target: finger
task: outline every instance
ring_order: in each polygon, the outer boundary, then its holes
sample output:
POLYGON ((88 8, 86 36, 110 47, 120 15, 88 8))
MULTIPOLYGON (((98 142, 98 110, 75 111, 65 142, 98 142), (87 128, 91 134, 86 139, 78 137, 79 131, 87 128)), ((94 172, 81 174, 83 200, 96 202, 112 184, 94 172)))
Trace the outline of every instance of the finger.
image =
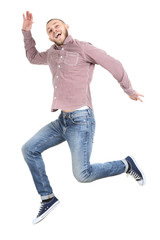
POLYGON ((31 12, 30 17, 31 15, 31 20, 33 23, 33 16, 31 12))
POLYGON ((26 13, 26 18, 28 19, 29 12, 27 10, 26 13))
POLYGON ((30 12, 29 15, 30 21, 32 18, 32 14, 30 12))
POLYGON ((144 97, 144 95, 140 94, 139 95, 139 96, 144 97))
POLYGON ((28 16, 28 20, 31 20, 31 14, 29 12, 28 16))
POLYGON ((23 20, 25 21, 26 20, 25 15, 24 13, 23 15, 23 20))
POLYGON ((27 18, 27 20, 30 20, 30 15, 29 11, 26 12, 27 18))
POLYGON ((136 93, 137 97, 138 96, 144 97, 145 96, 139 93, 136 93))
POLYGON ((136 98, 141 102, 143 102, 141 98, 139 97, 136 98))

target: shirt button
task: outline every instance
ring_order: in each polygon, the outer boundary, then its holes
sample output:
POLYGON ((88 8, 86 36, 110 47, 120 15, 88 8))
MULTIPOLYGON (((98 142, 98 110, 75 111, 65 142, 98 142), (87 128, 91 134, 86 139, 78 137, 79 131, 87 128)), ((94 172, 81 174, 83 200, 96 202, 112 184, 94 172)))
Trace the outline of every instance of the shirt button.
POLYGON ((64 50, 64 48, 61 49, 64 50))
POLYGON ((53 98, 56 99, 56 97, 53 98))
POLYGON ((60 56, 60 58, 63 58, 63 56, 60 56))
POLYGON ((57 66, 60 68, 60 65, 57 66))
POLYGON ((57 88, 57 86, 54 87, 57 88))
POLYGON ((57 79, 59 76, 56 76, 57 79))

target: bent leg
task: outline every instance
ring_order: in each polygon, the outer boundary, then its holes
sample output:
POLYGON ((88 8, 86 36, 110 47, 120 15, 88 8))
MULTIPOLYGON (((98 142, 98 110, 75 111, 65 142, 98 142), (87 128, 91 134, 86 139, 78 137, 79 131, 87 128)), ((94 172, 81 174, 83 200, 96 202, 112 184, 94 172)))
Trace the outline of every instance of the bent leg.
POLYGON ((38 192, 41 196, 42 200, 53 197, 53 192, 46 174, 45 167, 42 157, 41 153, 47 149, 59 144, 65 141, 65 140, 61 133, 59 124, 58 120, 54 121, 54 122, 49 124, 44 127, 39 131, 28 141, 23 145, 22 150, 23 155, 26 162, 31 172, 36 188, 38 192))
POLYGON ((81 124, 73 125, 71 128, 70 136, 68 136, 67 141, 69 145, 71 151, 72 159, 72 163, 73 173, 76 179, 80 182, 91 182, 97 180, 97 179, 106 178, 106 177, 118 175, 125 172, 126 165, 122 162, 124 161, 117 161, 101 163, 94 164, 90 164, 90 158, 92 150, 93 139, 95 127, 95 121, 93 116, 87 119, 87 123, 85 124, 81 124))

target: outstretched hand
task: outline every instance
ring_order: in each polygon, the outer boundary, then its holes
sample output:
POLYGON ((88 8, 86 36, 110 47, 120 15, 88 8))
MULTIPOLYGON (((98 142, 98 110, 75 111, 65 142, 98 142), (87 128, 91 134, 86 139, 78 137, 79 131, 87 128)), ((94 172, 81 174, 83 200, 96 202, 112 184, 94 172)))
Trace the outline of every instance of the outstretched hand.
POLYGON ((144 95, 140 94, 136 92, 134 92, 136 93, 130 96, 129 97, 133 100, 137 101, 138 100, 141 102, 143 102, 141 98, 139 97, 144 97, 144 95))
POLYGON ((32 13, 31 13, 28 11, 26 11, 26 17, 24 13, 23 15, 23 24, 22 29, 25 31, 30 31, 32 27, 33 22, 33 18, 32 13))

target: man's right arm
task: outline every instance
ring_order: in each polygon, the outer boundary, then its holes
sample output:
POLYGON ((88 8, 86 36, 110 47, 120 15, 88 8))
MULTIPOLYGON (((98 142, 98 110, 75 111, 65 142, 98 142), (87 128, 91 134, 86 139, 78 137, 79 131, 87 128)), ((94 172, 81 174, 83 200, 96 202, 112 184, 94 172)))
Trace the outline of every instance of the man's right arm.
POLYGON ((22 31, 24 38, 24 42, 25 46, 26 54, 27 57, 30 62, 30 63, 35 64, 42 64, 47 65, 47 51, 39 53, 36 48, 35 46, 36 44, 33 38, 32 39, 31 30, 33 22, 33 18, 31 13, 27 12, 26 13, 26 17, 23 13, 23 22, 22 31))

